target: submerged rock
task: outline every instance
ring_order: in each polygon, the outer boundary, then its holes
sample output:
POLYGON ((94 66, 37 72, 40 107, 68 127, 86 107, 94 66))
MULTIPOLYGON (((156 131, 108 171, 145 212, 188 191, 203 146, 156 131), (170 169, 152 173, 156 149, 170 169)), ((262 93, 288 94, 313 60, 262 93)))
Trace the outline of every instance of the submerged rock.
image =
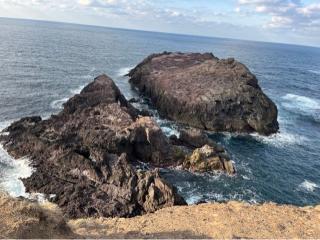
POLYGON ((130 79, 130 83, 137 87, 144 94, 149 97, 162 115, 170 119, 195 127, 208 130, 218 131, 241 132, 256 132, 267 135, 277 132, 278 128, 277 115, 277 107, 263 92, 259 86, 256 77, 250 72, 246 66, 233 59, 219 59, 209 53, 202 54, 198 53, 165 53, 151 55, 145 59, 132 70, 129 72, 130 79))

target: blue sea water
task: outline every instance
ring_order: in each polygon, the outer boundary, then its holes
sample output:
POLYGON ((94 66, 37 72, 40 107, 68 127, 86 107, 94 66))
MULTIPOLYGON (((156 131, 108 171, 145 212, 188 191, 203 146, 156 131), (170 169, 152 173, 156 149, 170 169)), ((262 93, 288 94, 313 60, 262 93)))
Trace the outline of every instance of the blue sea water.
MULTIPOLYGON (((100 27, 22 20, 0 19, 0 130, 15 120, 28 115, 39 115, 46 117, 61 110, 62 104, 96 76, 104 72, 112 77, 127 98, 136 96, 123 75, 149 54, 164 51, 212 52, 220 58, 233 57, 246 64, 257 77, 265 93, 277 104, 279 111, 280 133, 267 137, 257 135, 211 134, 212 138, 224 145, 232 157, 238 172, 234 177, 218 174, 197 175, 174 169, 162 169, 162 175, 177 188, 190 204, 200 200, 212 201, 241 200, 252 202, 269 201, 299 205, 303 205, 320 203, 320 48, 268 43, 263 43, 226 39, 113 29, 100 27)), ((0 186, 14 195, 24 194, 23 186, 18 178, 28 176, 31 172, 27 159, 14 160, 0 147, 0 186)), ((175 125, 164 119, 156 119, 168 134, 175 131, 175 125)))

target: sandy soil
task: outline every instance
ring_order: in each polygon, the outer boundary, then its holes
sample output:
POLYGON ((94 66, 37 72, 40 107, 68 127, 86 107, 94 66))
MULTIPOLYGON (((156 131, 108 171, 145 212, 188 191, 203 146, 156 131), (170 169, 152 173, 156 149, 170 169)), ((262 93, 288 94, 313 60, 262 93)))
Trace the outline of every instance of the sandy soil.
POLYGON ((236 202, 208 204, 203 204, 195 206, 173 207, 160 210, 155 213, 128 219, 118 218, 79 219, 66 221, 59 210, 55 205, 47 203, 41 205, 24 200, 13 199, 0 194, 0 237, 5 238, 320 238, 320 206, 300 208, 286 205, 276 205, 271 203, 260 205, 252 205, 236 202))
POLYGON ((81 219, 68 222, 74 232, 82 236, 93 238, 109 236, 107 237, 141 238, 139 237, 155 238, 320 238, 320 206, 300 208, 284 205, 267 204, 259 205, 249 205, 244 203, 234 202, 230 202, 226 204, 203 204, 195 206, 179 207, 174 207, 163 209, 155 213, 129 219, 118 218, 112 219, 81 219))
POLYGON ((55 205, 48 203, 42 204, 40 207, 39 204, 19 199, 13 199, 4 194, 0 193, 0 237, 3 238, 72 238, 76 236, 70 229, 63 217, 61 212, 55 205))

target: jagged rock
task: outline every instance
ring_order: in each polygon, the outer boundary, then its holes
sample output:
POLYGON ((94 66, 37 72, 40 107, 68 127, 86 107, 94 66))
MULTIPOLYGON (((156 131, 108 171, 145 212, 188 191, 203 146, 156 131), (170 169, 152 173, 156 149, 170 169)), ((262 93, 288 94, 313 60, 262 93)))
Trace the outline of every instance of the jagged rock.
POLYGON ((158 125, 149 117, 144 117, 138 119, 132 126, 131 136, 131 141, 133 148, 133 154, 138 158, 145 162, 150 163, 155 166, 163 166, 173 165, 177 162, 172 156, 172 147, 168 139, 164 134, 158 125))
POLYGON ((156 170, 144 171, 138 169, 138 162, 144 162, 156 167, 176 166, 184 163, 185 169, 195 171, 197 167, 200 171, 209 171, 219 169, 230 173, 234 171, 231 161, 225 161, 226 157, 222 157, 225 151, 221 149, 203 133, 197 130, 183 130, 178 144, 173 144, 164 134, 152 118, 141 116, 141 112, 133 107, 124 97, 111 79, 105 75, 101 75, 83 89, 80 94, 75 95, 65 103, 62 111, 46 120, 42 120, 40 116, 32 117, 27 117, 15 122, 3 131, 8 133, 0 136, 0 141, 8 152, 16 158, 27 156, 35 170, 30 177, 23 180, 27 192, 36 192, 55 195, 50 200, 57 204, 63 211, 65 215, 72 218, 93 216, 114 217, 129 217, 158 210, 163 207, 187 204, 177 192, 175 188, 164 181, 156 170), (192 151, 204 144, 209 144, 214 151, 210 156, 194 161, 194 156, 187 158, 192 151), (219 156, 220 162, 214 163, 212 158, 219 156), (185 158, 191 160, 186 163, 185 158))
POLYGON ((1 136, 0 140, 8 152, 16 158, 27 156, 35 170, 29 178, 23 179, 27 192, 37 192, 56 195, 51 200, 59 205, 67 217, 110 216, 128 217, 154 211, 167 206, 186 204, 182 197, 177 194, 176 190, 162 179, 156 171, 138 172, 135 168, 134 162, 141 161, 161 166, 173 164, 173 160, 170 156, 171 152, 171 145, 155 122, 148 117, 140 117, 138 112, 123 96, 112 80, 105 75, 101 75, 88 85, 78 94, 65 103, 63 111, 47 120, 43 120, 39 117, 29 117, 21 119, 5 129, 9 134, 1 136))
POLYGON ((175 135, 169 137, 172 144, 176 145, 176 150, 175 148, 176 155, 187 156, 182 164, 184 169, 194 172, 212 172, 213 170, 217 170, 224 171, 231 175, 236 172, 232 162, 228 154, 223 147, 216 143, 207 136, 208 135, 201 130, 192 128, 190 129, 184 129, 180 130, 180 134, 178 139, 175 135), (195 150, 190 152, 190 148, 191 149, 195 150), (186 147, 182 147, 180 146, 188 146, 186 147))
POLYGON ((241 132, 256 132, 267 135, 277 132, 278 128, 277 115, 277 107, 263 92, 259 86, 256 77, 250 72, 246 66, 233 59, 219 59, 209 53, 165 53, 151 55, 142 61, 138 66, 129 72, 130 83, 137 87, 142 93, 151 98, 152 102, 157 108, 161 115, 173 120, 195 127, 208 130, 218 131, 241 132))
POLYGON ((191 155, 186 158, 183 164, 183 168, 195 172, 209 172, 219 170, 224 170, 229 174, 234 174, 235 170, 230 159, 229 159, 227 155, 223 154, 220 153, 215 150, 215 148, 208 145, 204 145, 203 147, 195 149, 191 155))
POLYGON ((199 129, 191 128, 189 129, 182 129, 180 130, 180 134, 178 140, 179 144, 189 146, 195 148, 199 148, 205 145, 208 145, 213 147, 219 152, 224 152, 224 151, 223 147, 219 145, 209 138, 207 134, 203 131, 199 129))

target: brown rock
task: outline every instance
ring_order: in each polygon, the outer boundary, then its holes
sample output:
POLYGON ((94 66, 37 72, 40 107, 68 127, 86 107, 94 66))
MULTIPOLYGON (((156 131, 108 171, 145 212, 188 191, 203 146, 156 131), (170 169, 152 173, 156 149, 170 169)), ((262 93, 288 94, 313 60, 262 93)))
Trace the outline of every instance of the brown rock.
POLYGON ((204 145, 203 147, 195 149, 191 155, 186 158, 183 164, 183 168, 195 172, 210 172, 218 170, 223 170, 232 175, 236 172, 230 159, 226 158, 223 154, 216 152, 216 150, 212 147, 208 145, 204 145))
POLYGON ((161 166, 174 163, 170 157, 171 146, 156 123, 147 117, 139 118, 139 112, 128 103, 114 83, 108 76, 102 75, 97 78, 79 93, 65 103, 63 111, 47 120, 43 120, 39 117, 30 117, 21 119, 4 130, 10 133, 1 137, 1 141, 8 152, 18 159, 27 155, 36 171, 28 178, 22 180, 28 192, 37 192, 56 195, 51 200, 57 203, 67 217, 110 216, 129 217, 149 212, 153 212, 163 207, 186 204, 182 197, 177 194, 176 190, 162 179, 156 171, 137 172, 134 162, 141 161, 161 166))
POLYGON ((129 72, 130 83, 138 87, 141 92, 150 97, 153 103, 157 108, 161 115, 173 120, 198 128, 216 131, 243 132, 256 132, 267 135, 277 132, 278 128, 277 115, 277 107, 262 91, 255 76, 250 72, 246 66, 232 59, 219 59, 208 53, 203 54, 195 53, 165 53, 151 55, 141 62, 138 66, 129 72))

